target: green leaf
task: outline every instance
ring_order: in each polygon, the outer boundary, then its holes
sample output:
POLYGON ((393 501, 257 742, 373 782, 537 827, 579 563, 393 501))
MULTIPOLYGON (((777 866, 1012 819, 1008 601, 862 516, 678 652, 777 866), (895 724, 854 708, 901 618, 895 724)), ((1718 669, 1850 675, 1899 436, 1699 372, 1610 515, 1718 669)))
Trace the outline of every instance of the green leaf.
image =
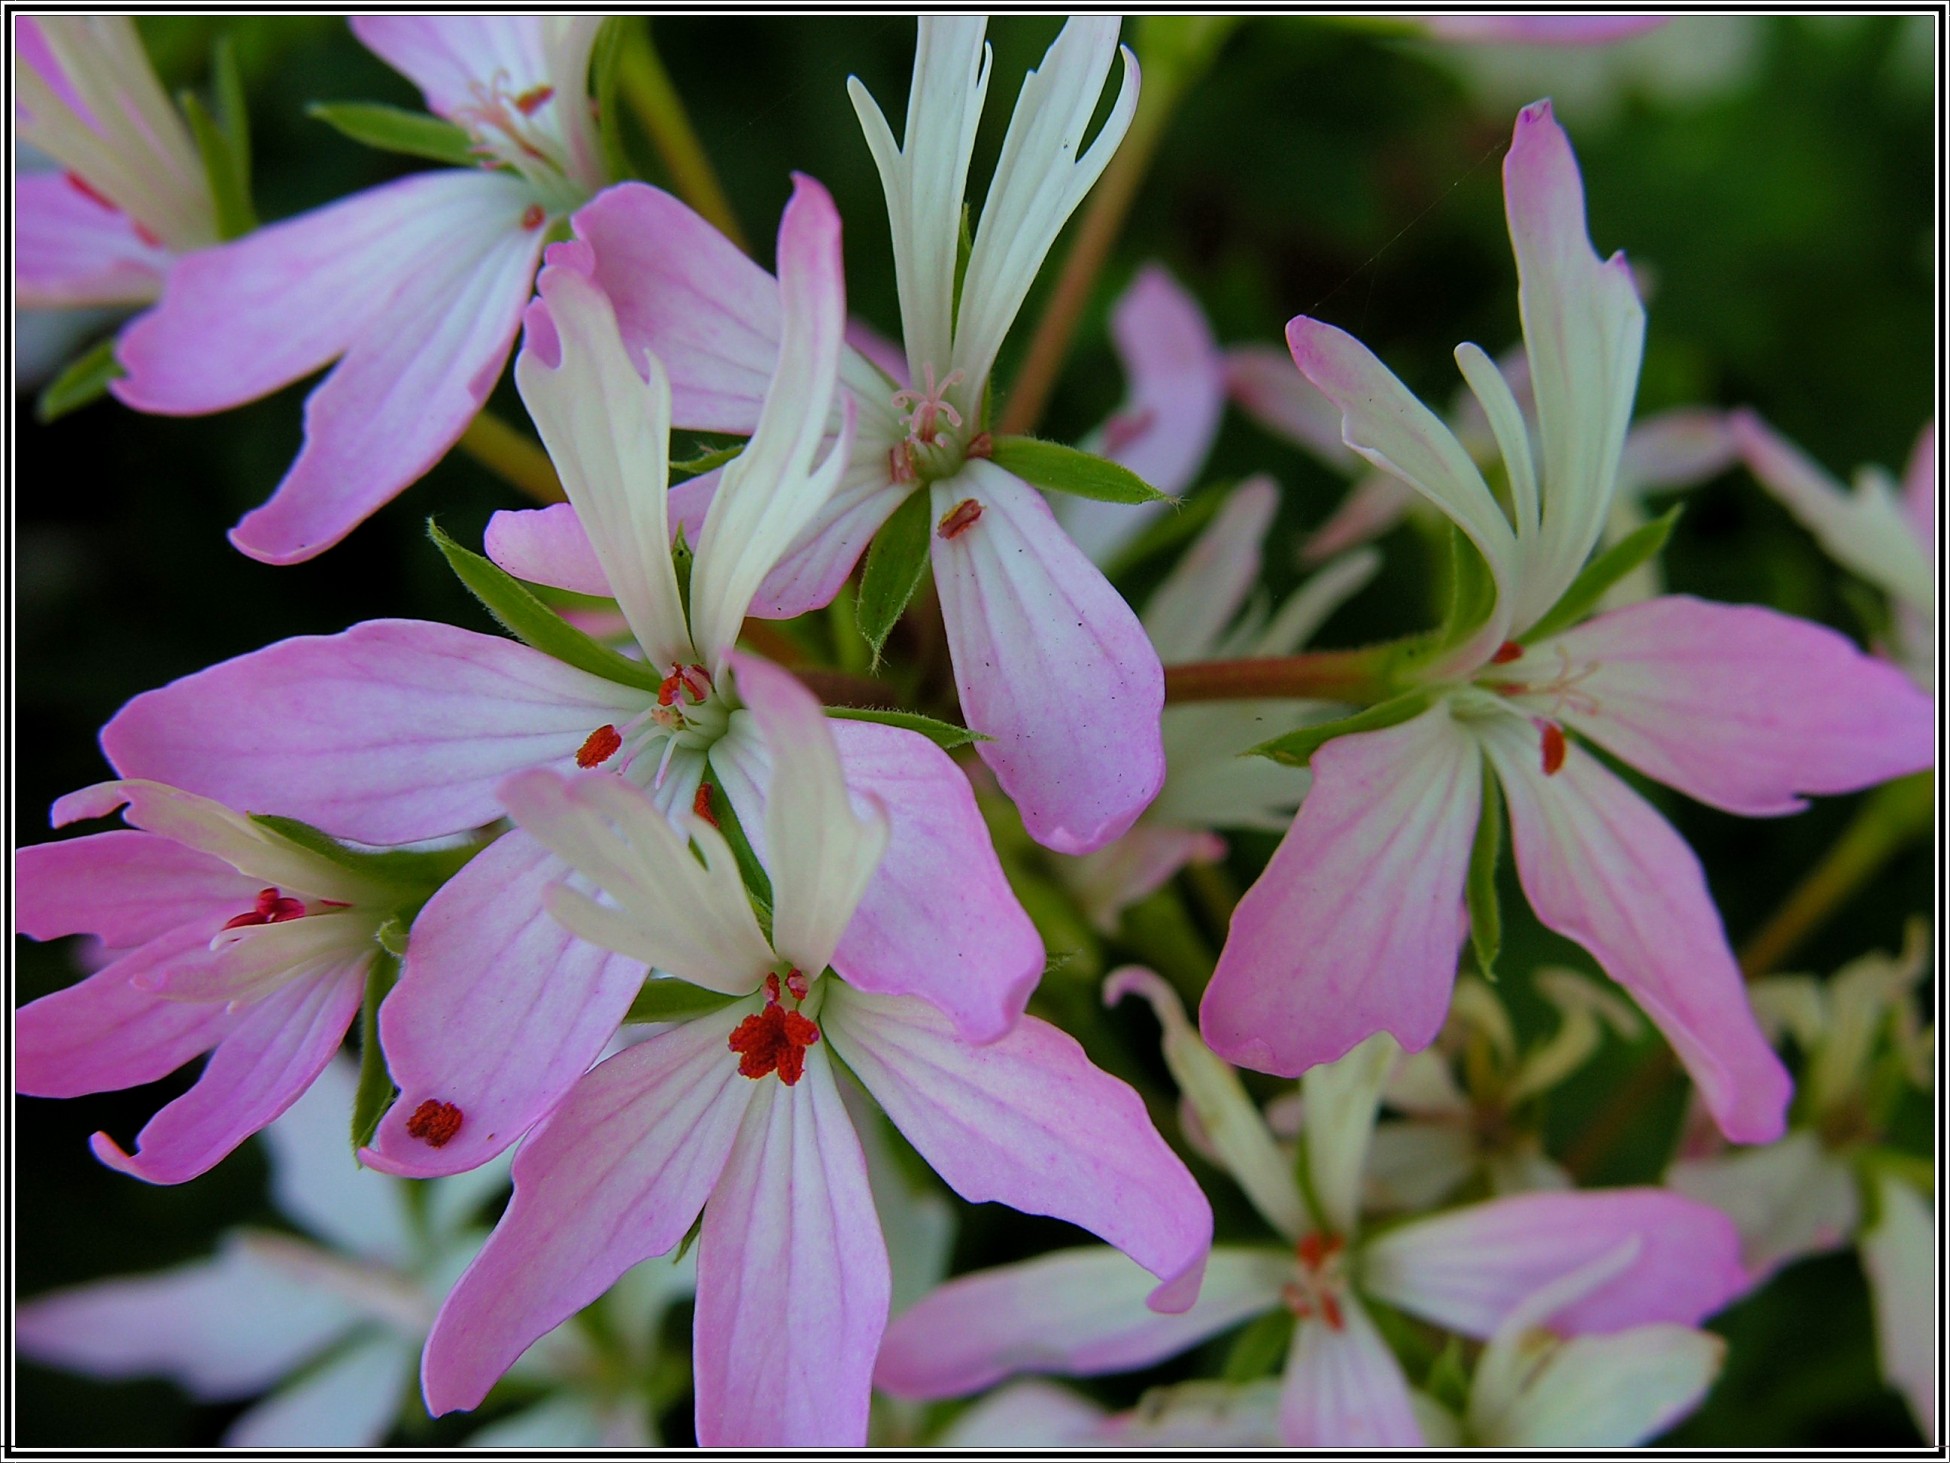
POLYGON ((110 383, 126 374, 115 357, 116 338, 110 335, 70 363, 39 395, 36 405, 36 417, 43 423, 51 422, 100 398, 107 393, 110 383))
POLYGON ((245 91, 232 36, 227 33, 219 36, 213 46, 211 70, 213 99, 216 120, 229 142, 232 154, 241 171, 247 193, 252 161, 245 91))
POLYGON ((903 728, 925 736, 939 746, 949 750, 972 743, 993 740, 987 736, 965 727, 916 713, 899 710, 829 706, 825 708, 828 716, 840 719, 872 722, 903 728))
POLYGON ((378 1010, 398 978, 399 960, 389 952, 380 951, 369 966, 361 1015, 361 1064, 352 1112, 350 1137, 354 1153, 369 1144, 377 1126, 398 1095, 385 1062, 378 1029, 378 1010))
POLYGON ((241 146, 222 129, 195 93, 183 92, 178 99, 199 150, 214 202, 218 235, 225 241, 241 237, 255 229, 258 221, 250 201, 248 144, 241 146))
MULTIPOLYGON (((972 235, 970 207, 964 200, 960 213, 957 247, 957 253, 952 294, 950 318, 958 316, 967 266, 972 253, 972 235)), ((986 409, 982 417, 986 421, 986 409)))
POLYGON ((1426 688, 1411 691, 1349 716, 1301 728, 1248 749, 1247 755, 1264 756, 1287 765, 1306 766, 1314 752, 1328 741, 1347 735, 1379 730, 1406 722, 1421 714, 1433 703, 1436 693, 1426 688))
POLYGON ((1236 1385, 1247 1383, 1272 1374, 1280 1368, 1295 1329, 1294 1316, 1285 1307, 1280 1306, 1258 1317, 1238 1332, 1223 1362, 1220 1377, 1224 1382, 1236 1385))
POLYGON ((618 69, 631 19, 620 16, 609 16, 600 27, 591 50, 591 93, 595 99, 600 149, 606 178, 613 183, 637 177, 638 173, 628 153, 621 127, 622 109, 618 87, 618 69))
POLYGON ((1450 1411, 1460 1415, 1467 1409, 1469 1396, 1469 1378, 1464 1362, 1464 1348, 1461 1338, 1452 1335, 1431 1367, 1423 1389, 1450 1411))
POLYGON ((624 1023, 675 1022, 709 1014, 740 998, 699 987, 674 977, 653 977, 645 980, 642 988, 623 1018, 624 1023))
POLYGON ((858 593, 856 612, 858 628, 872 650, 871 667, 878 667, 885 641, 919 585, 927 567, 931 532, 929 495, 918 490, 910 495, 882 526, 869 547, 858 593))
POLYGON ((1119 503, 1177 502, 1168 495, 1158 491, 1130 470, 1110 460, 1061 444, 1031 437, 1007 436, 993 438, 991 460, 1012 474, 1040 488, 1064 492, 1099 501, 1119 503))
POLYGON ((417 112, 378 103, 337 102, 312 104, 307 112, 357 142, 376 149, 429 159, 452 166, 471 167, 480 165, 467 132, 452 123, 417 112))
POLYGON ((362 876, 392 885, 425 897, 444 884, 486 844, 474 843, 436 850, 370 849, 347 845, 306 822, 278 815, 248 814, 250 821, 292 844, 362 876))
POLYGON ((485 557, 462 548, 429 519, 427 531, 458 577, 505 629, 525 643, 565 663, 617 683, 655 692, 663 680, 656 670, 603 645, 564 621, 527 587, 485 557))
POLYGON ((1554 607, 1524 633, 1525 642, 1543 639, 1573 626, 1587 617, 1608 589, 1664 549, 1682 509, 1676 506, 1660 517, 1638 528, 1594 558, 1575 579, 1554 607))
POLYGON ((670 470, 674 483, 678 474, 683 474, 686 479, 702 475, 726 464, 738 457, 747 444, 742 441, 708 450, 688 459, 671 461, 670 470))
POLYGON ((1466 885, 1471 947, 1479 971, 1486 980, 1495 981, 1495 962, 1500 951, 1501 922, 1496 880, 1503 833, 1503 815, 1500 795, 1485 758, 1481 810, 1471 852, 1466 885))

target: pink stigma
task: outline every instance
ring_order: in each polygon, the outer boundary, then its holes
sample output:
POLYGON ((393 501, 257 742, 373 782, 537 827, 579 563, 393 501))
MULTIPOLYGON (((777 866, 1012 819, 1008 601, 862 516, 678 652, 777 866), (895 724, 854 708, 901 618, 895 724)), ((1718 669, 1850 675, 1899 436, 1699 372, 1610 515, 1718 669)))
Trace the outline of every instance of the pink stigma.
POLYGON ((285 922, 302 917, 307 913, 304 903, 298 899, 281 895, 278 888, 271 887, 260 890, 253 910, 236 916, 225 923, 224 930, 285 922))
POLYGON ((905 418, 911 440, 928 446, 936 442, 940 421, 945 419, 952 428, 959 430, 963 423, 958 411, 944 399, 946 391, 964 379, 964 373, 958 369, 952 371, 937 385, 934 375, 934 366, 930 363, 924 367, 925 393, 907 389, 896 393, 893 399, 895 407, 911 407, 905 418))

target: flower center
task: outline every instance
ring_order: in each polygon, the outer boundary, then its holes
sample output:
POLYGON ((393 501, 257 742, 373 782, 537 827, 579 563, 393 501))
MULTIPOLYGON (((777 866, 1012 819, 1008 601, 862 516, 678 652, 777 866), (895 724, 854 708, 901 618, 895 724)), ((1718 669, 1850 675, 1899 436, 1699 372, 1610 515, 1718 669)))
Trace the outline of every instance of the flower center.
POLYGON ((1600 702, 1583 686, 1602 666, 1597 662, 1576 663, 1562 643, 1551 646, 1554 656, 1522 664, 1529 652, 1508 641, 1491 657, 1490 665, 1516 667, 1503 679, 1482 679, 1481 686, 1502 697, 1527 698, 1545 703, 1544 715, 1555 720, 1567 710, 1583 715, 1601 714, 1600 702))
POLYGON ((1341 1331, 1345 1324, 1340 1296, 1345 1287, 1345 1241, 1339 1236, 1310 1232, 1300 1238, 1296 1245, 1296 1268, 1293 1277, 1286 1282, 1281 1293, 1283 1302, 1296 1317, 1319 1317, 1332 1331, 1341 1331))
MULTIPOLYGON (((507 72, 499 70, 489 82, 471 81, 469 102, 454 109, 449 119, 469 133, 472 151, 487 165, 506 166, 523 177, 541 194, 545 213, 569 211, 582 202, 585 190, 571 181, 571 164, 561 133, 562 105, 551 85, 541 84, 516 93, 511 90, 507 72)), ((538 227, 540 220, 530 224, 533 206, 523 218, 524 228, 538 227)))
POLYGON ((924 390, 904 389, 893 394, 892 403, 908 433, 888 451, 890 480, 896 483, 922 483, 951 476, 968 457, 987 457, 992 449, 988 433, 980 433, 971 440, 963 440, 964 417, 948 399, 948 390, 964 382, 964 373, 957 368, 937 383, 932 363, 923 367, 924 390))
POLYGON ((713 680, 702 664, 673 664, 661 682, 655 701, 620 727, 609 722, 592 730, 575 755, 576 765, 587 770, 605 766, 618 773, 627 773, 646 751, 655 751, 655 772, 649 783, 659 786, 678 746, 705 747, 725 731, 729 711, 716 696, 713 680))
POLYGON ((767 975, 764 987, 767 999, 764 1009, 746 1017, 728 1038, 729 1049, 740 1056, 738 1073, 754 1081, 774 1072, 787 1087, 797 1084, 803 1074, 806 1051, 821 1038, 818 1026, 796 1008, 810 992, 810 982, 798 968, 791 968, 782 982, 777 974, 767 975), (796 1009, 786 1010, 780 997, 789 997, 796 1009))
POLYGON ((267 887, 259 892, 253 909, 229 919, 222 928, 226 930, 291 921, 305 916, 308 911, 303 901, 289 896, 283 896, 277 887, 267 887))

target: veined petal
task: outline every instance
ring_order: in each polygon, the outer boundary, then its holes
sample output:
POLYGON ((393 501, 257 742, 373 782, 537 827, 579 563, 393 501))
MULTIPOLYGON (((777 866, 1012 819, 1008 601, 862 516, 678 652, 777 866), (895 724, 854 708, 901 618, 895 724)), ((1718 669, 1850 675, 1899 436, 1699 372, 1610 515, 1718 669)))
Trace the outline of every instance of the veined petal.
POLYGON ((1418 1448, 1425 1445, 1401 1367, 1360 1302, 1350 1294, 1339 1303, 1343 1325, 1332 1329, 1320 1318, 1309 1317, 1298 1322, 1287 1360, 1280 1400, 1280 1440, 1290 1447, 1353 1448, 1418 1448))
POLYGON ((657 667, 689 662, 694 655, 670 550, 667 495, 670 412, 668 383, 654 355, 641 353, 636 364, 625 352, 609 302, 589 278, 590 252, 586 245, 557 248, 537 281, 540 299, 528 307, 526 343, 516 362, 516 380, 606 579, 648 661, 657 667))
POLYGON ((411 1341, 392 1335, 382 1335, 343 1352, 240 1415, 223 1434, 226 1448, 375 1448, 391 1430, 412 1377, 415 1347, 411 1341))
POLYGON ((1511 493, 1514 521, 1520 542, 1537 534, 1540 514, 1539 485, 1526 422, 1511 385, 1488 354, 1475 344, 1465 343, 1455 347, 1454 358, 1476 400, 1504 464, 1511 493))
POLYGON ((693 1345, 698 1440, 704 1446, 863 1446, 874 1360, 888 1318, 889 1264, 860 1146, 842 1104, 825 1045, 808 1048, 802 1080, 792 1086, 765 1080, 750 1100, 728 1162, 706 1209, 699 1247, 698 1293, 693 1345))
POLYGON ((788 673, 750 654, 734 652, 730 659, 740 693, 771 752, 773 774, 765 808, 769 873, 774 895, 773 944, 782 956, 814 974, 829 965, 889 841, 889 819, 877 806, 865 817, 856 816, 825 715, 817 699, 788 673))
POLYGON ((358 958, 298 978, 244 1012, 224 1034, 194 1087, 159 1111, 138 1135, 136 1153, 127 1154, 104 1133, 96 1133, 90 1143, 97 1157, 110 1166, 157 1184, 181 1183, 205 1172, 294 1103, 338 1049, 363 997, 367 960, 358 958))
POLYGON ((574 505, 564 502, 536 509, 499 509, 490 519, 484 533, 484 552, 502 569, 526 581, 593 596, 612 597, 616 592, 574 505))
POLYGON ((888 208, 904 339, 911 378, 918 382, 928 365, 945 378, 951 354, 951 323, 960 228, 969 165, 990 74, 990 50, 983 40, 984 17, 920 16, 903 143, 897 148, 883 113, 857 78, 849 78, 848 90, 881 179, 888 208))
POLYGON ((1337 1235, 1352 1235, 1358 1223, 1363 1179, 1383 1085, 1401 1049, 1385 1031, 1370 1037, 1337 1061, 1310 1068, 1302 1078, 1302 1130, 1312 1193, 1320 1221, 1337 1235))
MULTIPOLYGON (((1121 19, 1114 16, 1071 16, 1037 69, 1025 77, 977 226, 957 308, 952 365, 966 374, 960 390, 966 402, 979 403, 1000 346, 1058 233, 1107 166, 1129 126, 1137 104, 1139 77, 1136 59, 1116 42, 1121 19), (1124 68, 1118 94, 1101 129, 1085 150, 1082 138, 1099 101, 1113 58, 1122 55, 1124 68)), ((918 368, 927 358, 918 356, 910 338, 910 361, 918 368)), ((943 212, 941 228, 956 214, 943 212)))
POLYGON ((1163 664, 1175 664, 1213 655, 1223 633, 1237 615, 1259 578, 1262 544, 1278 507, 1278 488, 1270 477, 1259 474, 1238 485, 1207 527, 1150 596, 1141 620, 1163 664))
POLYGON ((428 1338, 422 1374, 428 1409, 436 1414, 477 1406, 496 1380, 533 1342, 609 1288, 632 1265, 673 1248, 683 1237, 718 1181, 756 1088, 740 1076, 727 1038, 746 1011, 735 1007, 667 1029, 601 1063, 585 1077, 522 1146, 513 1165, 514 1197, 492 1236, 449 1295, 428 1338))
POLYGON ((571 766, 575 752, 597 726, 626 721, 648 704, 648 696, 584 672, 512 640, 430 622, 380 620, 363 623, 335 637, 296 637, 198 672, 129 701, 102 732, 103 749, 120 773, 186 787, 235 807, 298 817, 340 836, 383 845, 443 836, 491 822, 502 812, 494 790, 510 773, 538 765, 571 766))
POLYGON ((1876 1225, 1864 1233, 1859 1244, 1874 1308, 1879 1361, 1886 1380, 1903 1394, 1925 1439, 1935 1443, 1937 1352, 1943 1339, 1930 1302, 1938 1292, 1932 1274, 1940 1253, 1928 1198, 1884 1171, 1874 1177, 1878 1214, 1876 1225))
POLYGON ((130 949, 171 932, 196 916, 231 905, 230 914, 249 910, 262 883, 218 858, 161 835, 124 829, 21 848, 15 854, 15 929, 39 941, 81 933, 97 935, 110 949, 130 949))
POLYGON ((1313 754, 1313 787, 1265 871, 1240 902, 1201 1010, 1201 1028, 1215 1051, 1240 1065, 1290 1076, 1340 1056, 1377 1031, 1388 1031, 1409 1051, 1432 1042, 1446 1014, 1460 937, 1463 884, 1481 802, 1482 760, 1474 738, 1453 720, 1445 703, 1398 727, 1335 739, 1313 754))
POLYGON ((962 707, 970 727, 996 739, 976 746, 1038 842, 1066 853, 1089 852, 1125 832, 1162 786, 1165 766, 1159 722, 1163 698, 1163 671, 1136 615, 1058 527, 1041 495, 991 462, 974 459, 952 478, 931 485, 932 511, 940 517, 971 500, 982 514, 950 538, 935 533, 931 554, 962 707))
POLYGON ((295 978, 359 959, 373 950, 377 918, 357 911, 329 911, 292 919, 220 932, 212 942, 210 959, 186 963, 177 969, 158 971, 151 989, 173 1000, 226 1002, 239 1007, 257 1002, 295 978))
POLYGON ((142 305, 157 299, 172 258, 168 251, 142 238, 130 217, 87 196, 65 173, 18 173, 15 182, 15 235, 14 276, 17 304, 22 309, 63 308, 98 305, 142 305))
POLYGON ((1569 143, 1545 100, 1520 112, 1503 170, 1507 218, 1519 272, 1519 304, 1537 409, 1544 501, 1539 537, 1526 543, 1510 624, 1520 633, 1554 605, 1581 568, 1607 520, 1638 378, 1645 316, 1622 254, 1601 264, 1587 237, 1582 183, 1569 143))
POLYGON ((1062 1250, 1025 1262, 958 1277, 932 1292, 890 1324, 873 1380, 882 1389, 900 1397, 926 1399, 967 1395, 1023 1370, 1081 1376, 1138 1369, 1169 1357, 1279 1304, 1279 1289, 1292 1271, 1291 1257, 1272 1248, 1216 1247, 1211 1253, 1197 1303, 1187 1311, 1162 1316, 1144 1303, 1156 1280, 1142 1267, 1113 1248, 1091 1247, 1062 1250))
POLYGON ((1725 1134, 1736 1142, 1769 1142, 1782 1135, 1792 1083, 1760 1031, 1696 857, 1671 826, 1592 755, 1572 744, 1561 767, 1549 776, 1541 771, 1534 734, 1527 724, 1510 717, 1477 728, 1502 784, 1518 873, 1533 910, 1546 926, 1586 947, 1609 976, 1625 986, 1672 1044, 1725 1134))
POLYGON ((816 467, 814 461, 839 393, 837 374, 846 322, 839 216, 826 189, 810 177, 795 174, 795 190, 781 220, 778 245, 781 332, 776 367, 752 436, 742 453, 727 466, 700 535, 691 589, 692 638, 717 673, 761 584, 831 494, 851 450, 852 416, 816 467))
POLYGON ((1739 1228, 1743 1243, 1743 1259, 1758 1283, 1782 1265, 1801 1257, 1842 1247, 1855 1231, 1861 1214, 1854 1173, 1847 1162, 1829 1153, 1812 1131, 1795 1130, 1779 1143, 1675 1163, 1665 1177, 1669 1187, 1729 1214, 1739 1228))
POLYGON ((1362 1257, 1362 1282, 1374 1296, 1461 1334, 1487 1339, 1533 1294, 1634 1240, 1630 1259, 1613 1274, 1538 1321, 1563 1334, 1606 1333, 1655 1322, 1696 1324, 1745 1291, 1749 1279, 1739 1257, 1739 1235, 1730 1220, 1716 1209, 1665 1189, 1634 1189, 1521 1193, 1398 1225, 1366 1243, 1362 1257))
POLYGON ((543 892, 570 874, 570 868, 522 830, 503 834, 434 894, 414 922, 400 980, 379 1010, 381 1041, 400 1096, 379 1126, 363 1160, 385 1172, 421 1177, 471 1170, 507 1147, 559 1101, 598 1057, 643 983, 643 964, 579 940, 544 911, 543 892), (459 1128, 437 1148, 408 1130, 414 1115, 428 1102, 450 1104, 460 1112, 459 1128))
POLYGON ((829 992, 820 1018, 846 1062, 902 1132, 959 1195, 973 1203, 995 1198, 1026 1213, 1047 1214, 1084 1226, 1124 1251, 1163 1282, 1150 1299, 1155 1310, 1184 1310, 1193 1299, 1211 1235, 1210 1207, 1187 1171, 1155 1131, 1135 1091, 1092 1066, 1072 1037, 1029 1016, 996 1041, 975 1047, 958 1040, 947 1018, 921 999, 872 995, 839 985, 829 992))

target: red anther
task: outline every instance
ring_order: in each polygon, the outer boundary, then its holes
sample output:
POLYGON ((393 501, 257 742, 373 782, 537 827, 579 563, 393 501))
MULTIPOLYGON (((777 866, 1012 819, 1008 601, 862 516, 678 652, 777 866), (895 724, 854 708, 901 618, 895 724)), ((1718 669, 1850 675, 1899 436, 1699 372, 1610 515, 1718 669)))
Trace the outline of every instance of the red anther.
POLYGON ((1523 647, 1513 641, 1506 641, 1497 650, 1491 658, 1490 664, 1507 664, 1521 657, 1524 653, 1523 647))
POLYGON ((819 1030, 813 1022, 796 1012, 787 1012, 774 1000, 760 1012, 747 1017, 731 1034, 728 1040, 729 1049, 740 1055, 739 1074, 755 1080, 775 1071, 784 1085, 793 1086, 803 1074, 806 1049, 819 1040, 819 1030))
POLYGON ((463 1123, 463 1112, 457 1105, 428 1098, 416 1108, 405 1124, 407 1134, 435 1148, 442 1147, 456 1135, 463 1123))
POLYGON ((585 769, 597 767, 617 752, 622 745, 623 739, 614 724, 605 724, 590 734, 576 755, 577 765, 585 769))
POLYGON ((674 665, 659 686, 658 705, 667 707, 675 703, 681 691, 693 704, 701 704, 709 695, 711 688, 709 676, 702 664, 674 665))
POLYGON ((1344 1318, 1337 1298, 1330 1292, 1323 1291, 1318 1297, 1321 1319, 1332 1331, 1339 1332, 1344 1329, 1344 1318))
POLYGON ((781 988, 779 979, 776 973, 766 975, 763 985, 769 1004, 778 1004, 781 998, 781 988))
POLYGON ((961 501, 940 519, 937 529, 938 536, 944 540, 952 540, 964 533, 978 521, 984 510, 982 504, 971 497, 961 501))
POLYGON ((162 242, 159 236, 138 220, 131 218, 130 222, 133 229, 140 240, 151 248, 162 248, 162 242))
POLYGON ((253 910, 233 917, 222 928, 226 930, 290 921, 304 916, 307 912, 304 903, 298 899, 281 895, 276 886, 260 890, 253 910))
POLYGON ((72 171, 68 171, 63 174, 67 182, 84 196, 106 208, 120 212, 115 204, 78 174, 72 171))
POLYGON ((1554 723, 1546 722, 1541 725, 1542 741, 1542 770, 1546 776, 1555 775, 1563 766, 1567 750, 1566 738, 1561 728, 1554 723))
POLYGON ((531 116, 553 97, 554 89, 551 85, 542 84, 513 97, 513 105, 524 116, 531 116))
POLYGON ((784 980, 784 986, 797 1001, 804 1001, 809 993, 810 983, 802 971, 795 967, 790 969, 784 980))
POLYGON ((1297 1242, 1296 1249, 1299 1259, 1310 1269, 1319 1269, 1323 1264, 1341 1251, 1344 1243, 1339 1236, 1324 1236, 1318 1232, 1309 1232, 1297 1242))
POLYGON ((714 828, 721 827, 711 808, 711 796, 714 786, 708 782, 702 782, 699 787, 695 796, 692 810, 694 815, 714 828))
POLYGON ((538 203, 530 203, 524 211, 520 220, 522 228, 527 231, 532 231, 541 227, 546 220, 546 210, 538 203))

